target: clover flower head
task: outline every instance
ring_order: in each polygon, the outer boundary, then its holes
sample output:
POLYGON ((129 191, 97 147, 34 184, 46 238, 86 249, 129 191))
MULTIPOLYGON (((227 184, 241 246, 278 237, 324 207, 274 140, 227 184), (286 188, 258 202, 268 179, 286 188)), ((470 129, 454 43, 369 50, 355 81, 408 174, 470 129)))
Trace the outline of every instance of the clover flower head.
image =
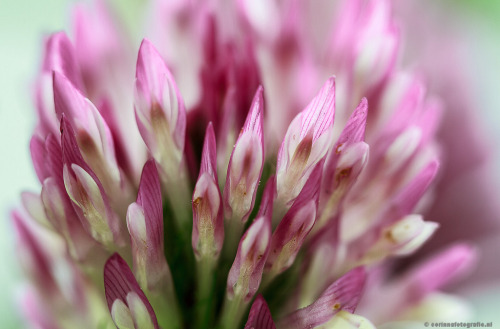
POLYGON ((424 219, 425 206, 429 206, 441 156, 437 135, 442 109, 427 93, 421 78, 396 62, 402 36, 394 18, 389 0, 340 1, 335 4, 293 1, 153 1, 150 25, 154 27, 135 53, 103 2, 75 8, 73 39, 60 31, 46 39, 43 64, 36 82, 36 106, 39 119, 30 144, 34 167, 42 187, 40 192, 22 194, 23 210, 13 212, 21 261, 31 282, 22 303, 28 324, 38 328, 107 328, 166 329, 195 328, 247 329, 366 328, 402 319, 472 265, 476 251, 469 245, 459 243, 402 273, 391 269, 391 260, 415 253, 440 226, 424 219))

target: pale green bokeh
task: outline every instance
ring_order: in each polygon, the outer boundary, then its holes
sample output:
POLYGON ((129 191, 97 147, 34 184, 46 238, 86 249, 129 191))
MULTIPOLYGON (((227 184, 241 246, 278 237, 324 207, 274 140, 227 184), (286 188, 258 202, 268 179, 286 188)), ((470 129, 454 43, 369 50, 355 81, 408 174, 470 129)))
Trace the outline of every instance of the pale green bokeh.
MULTIPOLYGON (((9 329, 22 328, 14 300, 21 288, 22 276, 16 261, 13 232, 9 218, 8 212, 19 203, 19 195, 22 190, 39 191, 39 184, 32 168, 28 145, 31 133, 35 123, 35 114, 32 104, 32 82, 40 62, 43 37, 53 31, 65 29, 69 26, 70 13, 68 7, 73 2, 62 0, 24 0, 18 1, 0 0, 0 123, 1 127, 0 150, 2 155, 0 165, 1 184, 0 193, 0 327, 9 329)), ((499 96, 500 56, 500 1, 448 0, 444 2, 451 6, 459 4, 462 16, 471 15, 467 20, 466 35, 471 40, 470 55, 472 63, 469 69, 473 75, 475 91, 479 98, 478 110, 483 110, 489 119, 490 128, 497 141, 500 141, 500 100, 499 96)), ((495 322, 500 327, 499 309, 500 303, 500 287, 472 296, 472 302, 478 309, 477 319, 495 322)), ((140 19, 134 19, 144 1, 128 0, 124 1, 114 0, 113 3, 120 4, 120 14, 129 21, 129 29, 136 38, 140 36, 140 19)))
MULTIPOLYGON (((22 288, 22 274, 17 263, 14 243, 15 239, 10 219, 9 212, 20 204, 19 198, 20 192, 26 190, 39 191, 40 187, 32 166, 29 150, 29 142, 36 119, 33 103, 33 81, 40 64, 44 38, 52 32, 60 30, 69 30, 71 13, 70 6, 77 1, 59 0, 22 0, 18 1, 0 0, 0 123, 1 127, 0 150, 2 154, 0 164, 1 185, 0 192, 0 327, 7 329, 22 328, 16 301, 22 288)), ((127 4, 120 9, 120 15, 130 20, 138 12, 144 1, 116 0, 113 3, 127 4)), ((131 33, 136 33, 141 20, 136 20, 135 24, 128 24, 131 33)))
POLYGON ((14 206, 19 204, 19 194, 21 190, 39 190, 38 181, 32 168, 29 152, 29 140, 35 121, 35 115, 32 106, 32 84, 34 73, 38 67, 43 36, 52 31, 63 29, 67 20, 67 2, 62 0, 28 1, 14 1, 0 0, 0 7, 0 121, 1 127, 0 150, 2 155, 0 165, 1 184, 0 193, 0 282, 1 286, 0 301, 0 327, 8 329, 23 327, 19 320, 19 314, 15 299, 19 293, 22 274, 17 265, 12 225, 8 213, 14 206))

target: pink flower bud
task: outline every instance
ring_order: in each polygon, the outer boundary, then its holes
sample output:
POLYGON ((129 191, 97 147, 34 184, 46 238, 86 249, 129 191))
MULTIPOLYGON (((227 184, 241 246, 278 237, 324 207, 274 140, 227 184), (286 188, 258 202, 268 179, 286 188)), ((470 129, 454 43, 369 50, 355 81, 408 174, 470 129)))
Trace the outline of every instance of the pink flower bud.
POLYGON ((237 255, 228 275, 227 286, 227 294, 230 301, 237 295, 248 303, 255 294, 260 284, 264 267, 269 251, 271 236, 271 225, 269 216, 262 216, 255 220, 242 237, 238 247, 237 255))
POLYGON ((97 241, 103 244, 109 248, 113 248, 113 244, 122 245, 124 241, 121 225, 118 217, 112 209, 107 196, 101 183, 92 170, 84 160, 77 145, 73 129, 70 124, 63 115, 61 122, 62 138, 62 152, 64 165, 63 174, 66 190, 73 203, 74 209, 88 233, 97 241))
POLYGON ((222 248, 224 240, 224 228, 222 208, 222 199, 218 184, 217 173, 217 160, 215 135, 212 123, 209 123, 206 133, 202 156, 200 171, 193 195, 193 224, 192 243, 193 249, 197 257, 204 257, 217 258, 222 248))
POLYGON ((115 192, 115 186, 121 184, 121 179, 120 170, 116 161, 114 144, 110 129, 94 105, 77 90, 66 77, 56 72, 53 75, 55 109, 59 119, 64 115, 71 124, 75 130, 75 137, 84 160, 89 165, 100 180, 108 194, 115 192))
POLYGON ((152 307, 144 294, 127 264, 119 255, 115 253, 107 261, 104 268, 104 284, 106 299, 113 320, 117 327, 121 327, 159 329, 159 327, 156 316, 152 307))
POLYGON ((345 127, 327 159, 325 166, 323 186, 326 194, 330 195, 338 186, 341 181, 347 178, 353 183, 355 182, 357 177, 367 161, 368 145, 362 147, 353 145, 360 145, 364 140, 368 107, 367 99, 363 98, 361 102, 351 115, 345 127))
POLYGON ((316 166, 301 192, 290 209, 281 221, 274 232, 271 241, 270 253, 266 262, 266 271, 270 271, 272 275, 276 275, 288 269, 293 263, 305 239, 315 224, 322 173, 323 161, 316 165, 316 166))
POLYGON ((183 156, 186 121, 186 115, 183 101, 173 78, 161 56, 149 40, 144 39, 140 47, 137 61, 135 91, 135 106, 136 120, 142 137, 153 156, 160 166, 162 175, 166 177, 175 175, 178 171, 183 156))
POLYGON ((80 69, 75 56, 75 50, 70 40, 64 32, 58 32, 50 36, 45 43, 45 52, 41 72, 36 84, 36 103, 40 121, 37 128, 43 137, 50 133, 54 134, 58 134, 58 120, 56 117, 54 107, 53 85, 52 74, 56 72, 67 77, 78 89, 82 90, 83 86, 80 73, 80 69))
POLYGON ((332 76, 324 85, 317 95, 306 108, 294 118, 290 125, 280 148, 278 156, 276 173, 278 197, 284 204, 290 206, 292 201, 297 197, 312 171, 315 165, 324 157, 331 145, 331 134, 334 120, 335 104, 335 80, 332 76))
POLYGON ((233 150, 229 163, 224 191, 224 205, 226 218, 234 218, 243 222, 247 220, 250 213, 253 208, 258 185, 262 172, 264 160, 263 123, 263 88, 260 86, 256 93, 246 120, 233 150))
POLYGON ((83 86, 79 64, 76 58, 75 50, 73 45, 67 36, 64 32, 58 32, 50 36, 45 45, 45 54, 41 72, 52 75, 52 72, 56 72, 66 77, 74 85, 79 89, 82 90, 83 86))
POLYGON ((133 260, 136 277, 141 287, 150 291, 156 291, 160 290, 162 285, 171 283, 171 275, 165 257, 164 250, 163 208, 162 204, 161 187, 159 178, 154 160, 149 160, 144 167, 140 182, 137 200, 128 207, 127 216, 127 225, 131 238, 133 260))

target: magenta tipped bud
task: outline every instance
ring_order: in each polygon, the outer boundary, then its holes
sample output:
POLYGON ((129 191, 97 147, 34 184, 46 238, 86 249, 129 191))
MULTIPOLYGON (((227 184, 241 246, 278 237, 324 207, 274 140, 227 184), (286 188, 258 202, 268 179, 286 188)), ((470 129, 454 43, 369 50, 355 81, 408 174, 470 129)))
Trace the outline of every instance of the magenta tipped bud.
POLYGON ((75 54, 75 50, 70 40, 64 32, 59 32, 51 35, 45 43, 45 51, 41 71, 36 84, 36 104, 40 120, 37 128, 44 138, 50 133, 57 134, 59 126, 54 107, 53 78, 53 71, 66 77, 74 85, 81 90, 83 87, 80 70, 75 54))
POLYGON ((358 267, 348 272, 328 287, 322 295, 312 304, 296 311, 287 316, 278 323, 277 328, 297 329, 302 328, 314 328, 329 321, 338 313, 343 310, 352 313, 355 311, 361 297, 364 287, 366 279, 366 273, 363 267, 358 267))
MULTIPOLYGON (((364 142, 358 142, 358 143, 348 146, 340 155, 336 164, 337 165, 332 176, 330 176, 333 180, 329 186, 327 186, 327 192, 333 193, 332 192, 341 187, 345 189, 344 195, 350 187, 357 181, 357 179, 365 167, 368 161, 369 151, 369 146, 364 142)), ((326 172, 324 176, 328 177, 326 172)))
POLYGON ((149 160, 145 165, 142 173, 137 200, 129 206, 127 213, 127 226, 131 237, 132 251, 135 275, 141 287, 150 291, 159 292, 163 286, 171 284, 171 275, 164 254, 164 246, 163 211, 161 189, 160 181, 154 160, 149 160))
POLYGON ((112 135, 110 129, 97 109, 88 99, 84 97, 78 89, 64 76, 55 71, 53 75, 55 109, 59 119, 64 115, 66 119, 74 127, 75 138, 84 160, 90 166, 101 182, 108 193, 112 193, 116 191, 116 185, 120 186, 121 182, 120 170, 115 155, 115 149, 112 135))
POLYGON ((238 247, 237 255, 228 275, 227 288, 227 296, 230 301, 236 296, 239 298, 243 298, 245 302, 249 302, 255 294, 260 284, 264 267, 269 251, 271 235, 271 225, 269 216, 264 216, 255 220, 242 237, 238 247))
POLYGON ((323 160, 314 169, 306 184, 290 209, 281 221, 274 232, 271 241, 270 253, 266 262, 266 270, 274 276, 288 269, 293 263, 305 239, 315 224, 316 220, 318 201, 322 174, 323 160))
POLYGON ((115 253, 107 261, 104 268, 104 284, 106 300, 114 323, 119 328, 136 328, 159 329, 159 327, 156 316, 152 307, 136 280, 127 264, 119 255, 115 253))
POLYGON ((331 146, 331 134, 334 122, 335 104, 335 78, 331 77, 324 85, 317 95, 302 112, 297 115, 291 123, 287 131, 279 151, 276 172, 278 199, 284 204, 290 206, 292 201, 297 197, 310 175, 314 167, 325 155, 331 146))
POLYGON ((264 160, 263 119, 263 88, 259 87, 256 93, 244 125, 237 140, 231 155, 228 167, 226 182, 224 190, 224 210, 226 218, 238 220, 245 222, 254 206, 257 189, 262 172, 264 160))
POLYGON ((194 190, 192 207, 193 211, 193 224, 192 243, 193 249, 197 258, 206 257, 217 259, 221 251, 224 240, 224 225, 223 218, 222 199, 218 184, 217 171, 217 160, 215 134, 212 123, 209 123, 206 133, 202 156, 200 173, 194 190))
POLYGON ((262 295, 258 295, 251 307, 247 322, 246 323, 244 329, 276 329, 276 327, 273 320, 268 306, 262 295))
POLYGON ((83 85, 81 80, 80 69, 77 61, 74 47, 67 35, 63 32, 57 32, 50 36, 45 45, 45 55, 43 63, 42 70, 45 73, 52 74, 52 72, 56 72, 67 77, 77 88, 81 89, 83 85))
POLYGON ((92 170, 84 160, 81 154, 76 141, 74 131, 70 123, 63 117, 61 121, 62 139, 62 152, 64 165, 63 170, 63 178, 67 193, 73 203, 73 207, 87 232, 97 241, 109 248, 112 249, 117 245, 121 245, 125 242, 120 222, 118 217, 112 209, 107 196, 101 183, 92 170))
POLYGON ((160 166, 162 177, 168 180, 176 175, 182 160, 186 125, 186 116, 184 104, 175 82, 163 59, 156 49, 149 40, 144 39, 141 44, 137 61, 135 91, 135 106, 136 118, 140 133, 151 153, 160 166))
POLYGON ((326 194, 329 195, 341 184, 348 182, 348 185, 352 185, 356 180, 362 170, 365 166, 368 159, 368 145, 364 142, 368 105, 367 101, 364 97, 361 102, 351 115, 338 140, 334 146, 325 164, 324 180, 323 184, 326 194))

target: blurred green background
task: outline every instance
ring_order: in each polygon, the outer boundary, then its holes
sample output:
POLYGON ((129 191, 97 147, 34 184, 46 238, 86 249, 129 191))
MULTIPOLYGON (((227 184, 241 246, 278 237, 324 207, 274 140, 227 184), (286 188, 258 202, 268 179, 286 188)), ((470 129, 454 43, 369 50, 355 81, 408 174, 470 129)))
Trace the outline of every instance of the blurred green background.
MULTIPOLYGON (((32 167, 29 152, 29 139, 35 123, 35 113, 32 103, 32 82, 40 63, 43 37, 51 32, 68 28, 70 16, 69 6, 74 2, 63 0, 24 0, 16 1, 0 0, 0 98, 1 152, 0 173, 1 177, 0 200, 0 328, 22 328, 15 302, 16 296, 22 287, 22 275, 16 262, 13 232, 9 217, 9 211, 18 205, 20 192, 24 190, 39 190, 39 184, 32 167)), ((470 65, 466 68, 471 74, 471 84, 477 97, 477 110, 484 114, 486 126, 494 141, 500 141, 500 62, 500 1, 492 0, 442 0, 441 4, 448 7, 447 12, 457 18, 461 31, 470 44, 467 55, 470 65)), ((496 287, 470 296, 477 312, 474 318, 483 321, 493 321, 500 329, 500 289, 496 287)), ((136 36, 140 35, 140 20, 133 20, 145 1, 115 0, 114 5, 119 4, 120 13, 129 23, 129 28, 136 36)), ((497 155, 496 164, 498 181, 500 181, 500 162, 497 155)))

